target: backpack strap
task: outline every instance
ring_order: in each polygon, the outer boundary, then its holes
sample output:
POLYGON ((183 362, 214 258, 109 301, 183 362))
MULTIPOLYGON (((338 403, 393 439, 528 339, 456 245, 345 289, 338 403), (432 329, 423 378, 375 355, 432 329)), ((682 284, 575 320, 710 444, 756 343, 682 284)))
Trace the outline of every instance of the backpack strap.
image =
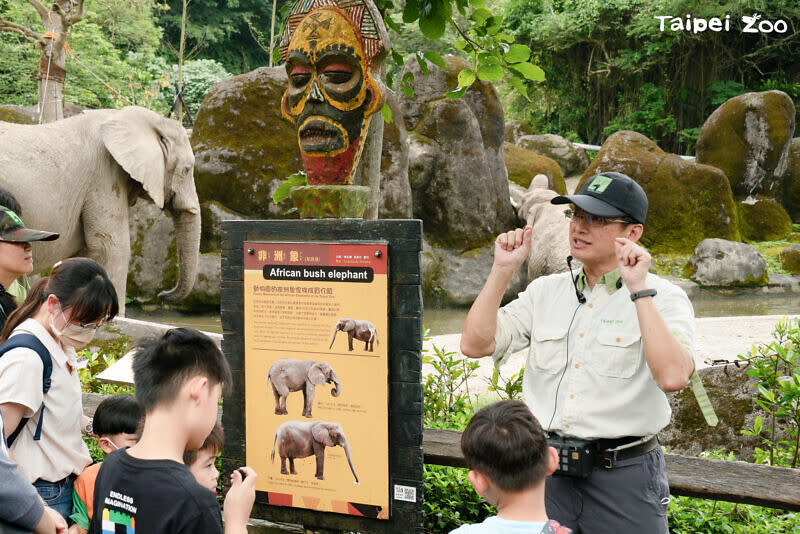
MULTIPOLYGON (((47 394, 51 386, 51 377, 53 368, 51 355, 47 349, 40 340, 33 335, 25 333, 15 335, 10 338, 0 346, 0 357, 10 350, 17 348, 27 348, 35 351, 41 359, 43 365, 42 378, 42 384, 43 394, 47 394)), ((7 439, 8 446, 11 446, 30 418, 22 418, 18 426, 7 439)), ((34 435, 34 440, 40 440, 42 427, 45 404, 43 399, 40 408, 40 414, 34 435)))

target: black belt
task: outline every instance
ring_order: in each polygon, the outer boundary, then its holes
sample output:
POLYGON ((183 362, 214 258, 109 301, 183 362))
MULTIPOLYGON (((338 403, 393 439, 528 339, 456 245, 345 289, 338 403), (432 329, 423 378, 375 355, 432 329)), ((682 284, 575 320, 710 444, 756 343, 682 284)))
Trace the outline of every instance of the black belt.
POLYGON ((654 436, 649 439, 636 445, 618 450, 609 450, 643 439, 628 437, 608 440, 604 439, 597 440, 597 447, 598 451, 595 461, 595 465, 606 469, 613 469, 617 462, 641 456, 657 448, 659 444, 657 437, 654 436))

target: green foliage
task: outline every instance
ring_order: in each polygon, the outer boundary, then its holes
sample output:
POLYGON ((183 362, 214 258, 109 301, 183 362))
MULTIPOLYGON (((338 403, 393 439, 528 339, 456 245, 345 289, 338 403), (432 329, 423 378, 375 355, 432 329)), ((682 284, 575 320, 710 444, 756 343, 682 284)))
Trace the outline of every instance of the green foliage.
POLYGON ((757 394, 754 401, 767 415, 766 427, 762 418, 758 417, 751 428, 743 429, 742 434, 760 437, 765 449, 756 449, 756 462, 772 465, 783 465, 794 468, 798 466, 798 455, 800 451, 800 356, 800 319, 791 320, 784 318, 776 324, 771 343, 754 346, 749 354, 738 356, 748 364, 747 374, 757 379, 757 394), (788 435, 788 439, 780 438, 788 435))
MULTIPOLYGON (((231 77, 231 73, 228 72, 222 64, 212 59, 199 59, 187 61, 183 65, 182 74, 183 78, 184 90, 183 96, 187 106, 193 117, 197 117, 197 112, 206 94, 210 87, 222 80, 231 77)), ((174 91, 171 86, 168 90, 174 95, 174 91)), ((177 66, 173 66, 173 73, 177 70, 177 66)))
POLYGON ((273 200, 274 204, 277 204, 289 197, 292 187, 303 186, 307 185, 307 177, 305 171, 300 171, 290 175, 280 183, 280 184, 273 194, 273 200))
POLYGON ((131 341, 129 337, 121 335, 109 340, 94 340, 90 346, 98 349, 93 353, 88 347, 78 353, 79 359, 86 359, 87 365, 77 371, 82 385, 82 391, 91 393, 112 394, 124 393, 133 394, 132 387, 107 384, 97 381, 96 376, 104 371, 124 355, 131 341))
POLYGON ((609 136, 618 130, 632 130, 643 134, 652 139, 659 139, 676 131, 676 119, 666 111, 666 88, 647 83, 643 85, 638 96, 638 105, 626 102, 624 97, 620 94, 619 101, 619 112, 608 124, 603 131, 605 136, 609 136))
POLYGON ((466 469, 434 465, 424 465, 424 498, 423 503, 425 532, 448 533, 462 524, 477 523, 492 515, 497 514, 495 510, 480 497, 468 481, 466 469))
POLYGON ((427 374, 423 384, 425 395, 424 417, 425 425, 437 428, 454 428, 462 431, 474 409, 470 398, 468 381, 475 373, 479 366, 478 362, 460 358, 456 352, 444 350, 434 345, 433 354, 423 355, 423 364, 430 364, 433 368, 434 372, 427 374))

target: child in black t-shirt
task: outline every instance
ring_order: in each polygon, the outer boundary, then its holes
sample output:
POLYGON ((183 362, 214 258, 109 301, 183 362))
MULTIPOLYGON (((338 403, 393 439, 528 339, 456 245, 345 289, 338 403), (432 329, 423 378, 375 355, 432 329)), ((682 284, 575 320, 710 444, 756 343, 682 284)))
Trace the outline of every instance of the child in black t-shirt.
MULTIPOLYGON (((194 329, 175 328, 158 338, 146 340, 139 344, 133 360, 135 396, 145 413, 145 422, 140 442, 129 448, 116 451, 108 455, 101 468, 95 485, 94 512, 89 530, 91 534, 141 532, 150 534, 207 533, 219 534, 223 532, 219 508, 214 494, 199 484, 183 461, 183 451, 200 448, 216 422, 218 406, 223 388, 229 389, 232 379, 229 365, 212 340, 194 329)), ((244 482, 238 470, 231 474, 231 486, 224 504, 225 534, 246 534, 246 524, 255 496, 255 471, 246 466, 242 470, 247 476, 244 482)))

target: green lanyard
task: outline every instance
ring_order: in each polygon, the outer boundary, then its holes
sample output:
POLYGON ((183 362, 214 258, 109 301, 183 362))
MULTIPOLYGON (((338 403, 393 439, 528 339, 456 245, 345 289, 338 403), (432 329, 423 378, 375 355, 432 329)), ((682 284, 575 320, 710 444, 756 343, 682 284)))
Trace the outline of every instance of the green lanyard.
POLYGON ((690 381, 694 395, 696 399, 707 424, 710 426, 717 426, 718 422, 717 416, 713 408, 710 400, 699 376, 695 370, 690 377, 690 381))

